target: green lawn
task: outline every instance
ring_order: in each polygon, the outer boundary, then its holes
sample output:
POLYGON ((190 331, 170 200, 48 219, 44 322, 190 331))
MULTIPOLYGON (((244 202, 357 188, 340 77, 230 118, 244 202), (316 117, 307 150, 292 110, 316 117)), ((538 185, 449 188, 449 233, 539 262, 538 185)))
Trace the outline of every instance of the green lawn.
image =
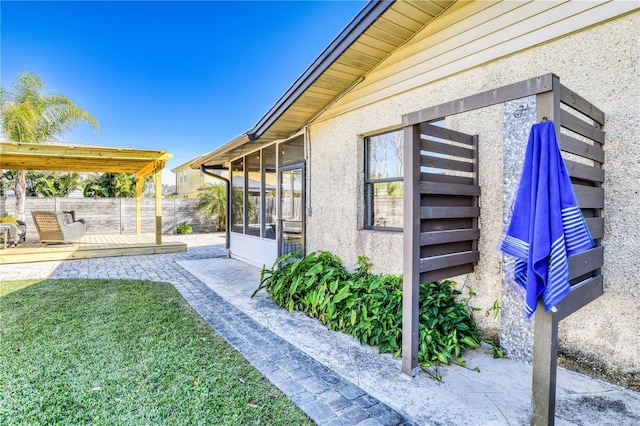
POLYGON ((310 425, 315 424, 208 326, 170 284, 131 280, 98 280, 64 279, 39 282, 0 281, 0 425, 102 424, 129 425, 168 424, 183 425, 310 425))

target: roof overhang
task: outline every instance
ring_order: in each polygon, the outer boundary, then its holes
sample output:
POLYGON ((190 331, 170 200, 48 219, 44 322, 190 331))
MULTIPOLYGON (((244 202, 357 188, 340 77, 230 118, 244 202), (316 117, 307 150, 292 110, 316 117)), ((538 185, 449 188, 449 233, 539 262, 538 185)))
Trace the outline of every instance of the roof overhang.
POLYGON ((439 0, 435 1, 370 1, 257 123, 250 131, 223 146, 195 160, 190 164, 194 169, 202 165, 220 165, 241 154, 245 151, 253 150, 277 140, 287 139, 311 122, 341 97, 362 81, 365 76, 391 53, 410 39, 422 28, 438 16, 452 4, 454 0, 439 0), (249 142, 252 147, 245 147, 249 142))
POLYGON ((25 143, 0 141, 0 169, 21 170, 70 171, 81 172, 105 172, 134 173, 138 179, 142 179, 164 168, 165 162, 174 156, 165 151, 143 150, 115 147, 42 143, 25 143))
POLYGON ((193 168, 198 168, 202 165, 207 165, 211 166, 223 164, 241 155, 240 151, 244 148, 246 144, 250 142, 248 135, 246 133, 237 137, 231 141, 215 150, 212 151, 197 158, 189 164, 193 168))

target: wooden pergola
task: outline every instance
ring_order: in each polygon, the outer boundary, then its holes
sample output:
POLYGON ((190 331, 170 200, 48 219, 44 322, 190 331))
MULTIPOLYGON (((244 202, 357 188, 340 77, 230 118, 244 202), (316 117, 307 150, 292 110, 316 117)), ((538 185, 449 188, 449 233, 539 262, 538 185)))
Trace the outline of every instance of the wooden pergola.
POLYGON ((141 198, 144 185, 144 179, 153 175, 155 192, 155 212, 156 222, 155 226, 156 244, 162 244, 161 172, 167 160, 171 159, 173 155, 168 153, 164 150, 144 150, 116 147, 89 145, 80 145, 41 143, 23 143, 7 141, 0 141, 0 169, 17 170, 35 170, 81 172, 99 172, 130 173, 135 174, 136 182, 136 231, 139 235, 142 229, 141 216, 141 198))

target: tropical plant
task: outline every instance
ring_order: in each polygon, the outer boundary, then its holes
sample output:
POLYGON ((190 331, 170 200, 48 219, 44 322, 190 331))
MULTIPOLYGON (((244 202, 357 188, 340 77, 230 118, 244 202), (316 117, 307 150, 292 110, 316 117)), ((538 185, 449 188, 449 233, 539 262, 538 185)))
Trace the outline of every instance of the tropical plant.
POLYGON ((84 182, 83 195, 86 197, 119 197, 128 198, 136 196, 136 180, 134 174, 120 173, 102 173, 97 177, 89 178, 84 182))
MULTIPOLYGON (((352 335, 360 341, 379 348, 380 352, 388 352, 398 357, 402 352, 402 277, 382 274, 376 275, 369 272, 371 265, 366 257, 360 256, 355 272, 351 274, 343 267, 340 258, 328 252, 314 252, 299 260, 292 261, 300 252, 294 252, 277 259, 271 271, 263 267, 260 284, 254 295, 264 287, 277 304, 290 310, 299 310, 311 317, 318 319, 330 329, 342 331, 352 335)), ((464 365, 461 355, 467 349, 480 347, 480 338, 472 313, 476 308, 469 307, 468 298, 457 299, 462 293, 454 288, 454 282, 447 280, 442 282, 421 284, 419 294, 419 347, 418 362, 421 367, 429 367, 454 362, 464 365)))
POLYGON ((67 173, 27 171, 25 180, 27 196, 48 197, 66 197, 74 190, 79 187, 81 181, 78 172, 67 173))
POLYGON ((81 178, 78 172, 71 172, 69 173, 64 173, 59 175, 58 185, 60 194, 65 194, 62 196, 67 196, 73 191, 79 188, 81 184, 81 178))
MULTIPOLYGON (((227 228, 226 224, 227 218, 227 192, 224 186, 220 185, 211 185, 206 187, 199 197, 200 201, 196 209, 211 217, 218 217, 218 231, 225 231, 227 228)), ((231 207, 232 223, 241 224, 244 222, 245 193, 242 188, 231 187, 231 207)), ((250 197, 247 200, 246 206, 249 223, 258 223, 259 205, 259 197, 250 197)))
POLYGON ((188 234, 189 234, 193 232, 192 226, 188 223, 186 222, 184 222, 178 225, 176 230, 177 234, 183 234, 181 235, 188 234))
POLYGON ((199 203, 196 207, 196 210, 201 212, 211 217, 215 217, 217 221, 217 231, 226 231, 226 188, 222 185, 210 185, 205 187, 203 191, 199 196, 199 203))
MULTIPOLYGON (((38 75, 23 71, 15 81, 11 92, 0 88, 0 116, 3 131, 9 139, 18 142, 40 143, 54 140, 73 128, 83 121, 92 125, 96 132, 99 126, 93 116, 77 106, 67 97, 57 94, 48 94, 44 92, 44 84, 38 75)), ((15 188, 16 203, 15 216, 19 219, 24 219, 24 204, 26 193, 26 170, 19 170, 16 175, 15 188)))
POLYGON ((15 189, 16 174, 16 170, 4 170, 0 176, 0 195, 6 196, 8 191, 15 189))

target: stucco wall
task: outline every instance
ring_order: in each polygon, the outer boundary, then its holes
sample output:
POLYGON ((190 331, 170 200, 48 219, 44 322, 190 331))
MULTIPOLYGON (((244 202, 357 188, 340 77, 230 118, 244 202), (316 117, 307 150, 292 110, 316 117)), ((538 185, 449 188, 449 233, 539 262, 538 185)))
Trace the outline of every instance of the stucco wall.
MULTIPOLYGON (((551 72, 559 76, 561 83, 601 108, 606 113, 605 236, 604 296, 562 322, 560 328, 560 351, 581 358, 583 366, 591 363, 606 372, 617 372, 622 384, 637 386, 640 367, 640 258, 637 254, 640 232, 640 90, 639 42, 640 13, 637 12, 466 71, 327 120, 318 122, 310 127, 309 191, 312 214, 307 220, 308 250, 328 250, 341 256, 347 265, 354 265, 359 255, 366 255, 372 259, 376 272, 402 273, 402 234, 398 233, 362 230, 363 136, 400 126, 402 114, 551 72)), ((481 207, 481 259, 474 274, 456 279, 472 287, 478 294, 475 304, 485 310, 497 299, 501 300, 502 260, 496 247, 503 225, 503 192, 502 155, 504 106, 496 106, 468 116, 466 120, 451 119, 456 129, 480 134, 480 182, 482 186, 481 207)), ((483 310, 477 317, 485 330, 498 327, 500 321, 485 318, 483 310)))

